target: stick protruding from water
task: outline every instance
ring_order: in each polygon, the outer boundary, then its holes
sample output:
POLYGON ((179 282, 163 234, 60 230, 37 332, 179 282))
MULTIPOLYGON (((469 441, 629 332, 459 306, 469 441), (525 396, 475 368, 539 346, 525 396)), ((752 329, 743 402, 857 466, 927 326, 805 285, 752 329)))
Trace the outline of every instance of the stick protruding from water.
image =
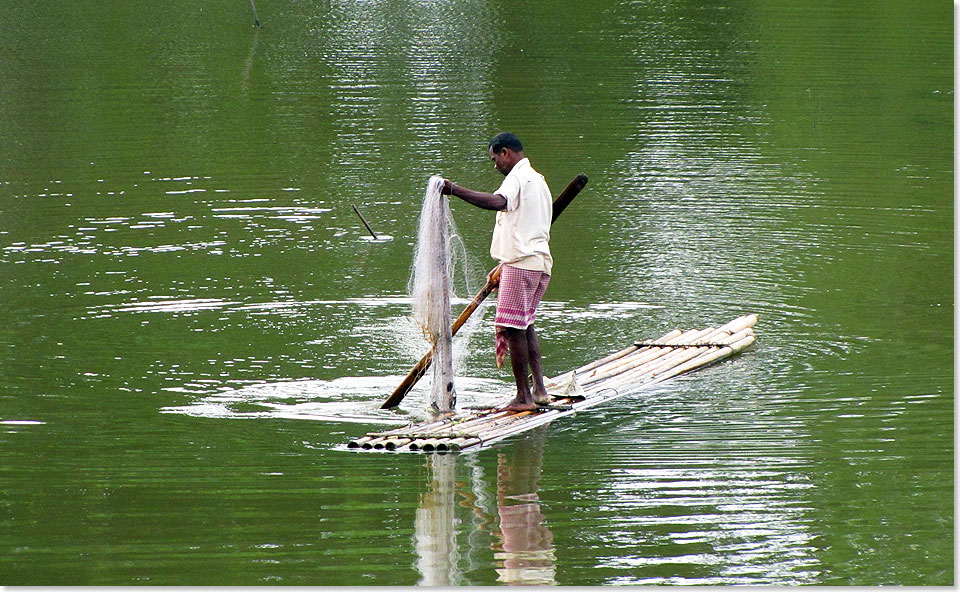
POLYGON ((255 20, 255 27, 260 28, 261 28, 261 24, 258 17, 257 8, 256 8, 254 0, 250 0, 250 2, 254 16, 255 20))
POLYGON ((352 207, 371 235, 375 240, 379 240, 378 237, 366 220, 355 205, 352 205, 352 207))

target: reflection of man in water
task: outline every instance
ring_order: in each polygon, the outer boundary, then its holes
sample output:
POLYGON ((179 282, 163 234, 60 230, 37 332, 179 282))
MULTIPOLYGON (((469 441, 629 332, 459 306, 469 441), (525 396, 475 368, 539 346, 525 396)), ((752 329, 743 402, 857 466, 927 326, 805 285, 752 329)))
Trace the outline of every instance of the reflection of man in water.
POLYGON ((500 582, 525 585, 544 584, 555 584, 555 555, 552 543, 552 532, 543 524, 544 518, 539 505, 538 484, 541 473, 543 450, 543 438, 531 437, 526 445, 515 447, 516 453, 511 460, 504 454, 498 454, 497 481, 497 502, 500 521, 500 545, 494 545, 495 559, 502 560, 502 568, 497 568, 500 582))

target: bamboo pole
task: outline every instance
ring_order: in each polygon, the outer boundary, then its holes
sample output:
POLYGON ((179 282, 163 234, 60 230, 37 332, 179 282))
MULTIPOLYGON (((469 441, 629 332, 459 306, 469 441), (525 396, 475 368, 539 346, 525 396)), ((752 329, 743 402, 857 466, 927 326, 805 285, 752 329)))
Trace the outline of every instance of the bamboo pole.
MULTIPOLYGON (((616 374, 618 370, 622 371, 624 366, 633 365, 671 354, 674 350, 670 348, 662 348, 651 346, 644 346, 634 353, 619 359, 610 364, 598 368, 591 372, 589 376, 584 378, 585 383, 591 381, 598 377, 602 377, 607 374, 616 374)), ((699 340, 706 330, 690 330, 674 336, 665 338, 662 342, 669 345, 676 344, 687 344, 699 340)))
MULTIPOLYGON (((644 347, 638 344, 634 344, 626 348, 601 359, 581 367, 575 370, 575 374, 584 374, 611 363, 635 352, 644 347)), ((683 333, 678 328, 655 340, 659 343, 665 343, 672 339, 678 337, 683 333)))
POLYGON ((458 434, 467 432, 474 426, 484 424, 494 425, 510 416, 510 412, 504 411, 498 411, 490 414, 479 415, 464 422, 454 423, 448 419, 432 422, 428 424, 417 426, 409 426, 381 434, 379 438, 375 438, 360 442, 359 446, 366 450, 385 448, 390 449, 392 444, 393 449, 397 449, 416 441, 427 439, 427 437, 447 437, 452 434, 458 434), (417 437, 410 437, 414 429, 417 437), (405 439, 407 442, 398 442, 405 439))
MULTIPOLYGON (((424 374, 431 364, 433 353, 431 348, 412 369, 397 388, 379 408, 383 409, 393 408, 397 406, 424 374)), ((452 336, 456 333, 479 306, 499 284, 500 274, 500 266, 497 266, 491 274, 486 284, 454 321, 452 329, 452 336)), ((554 223, 559 216, 579 193, 587 183, 587 177, 583 174, 579 174, 570 182, 553 203, 553 213, 552 220, 554 223)))
MULTIPOLYGON (((663 369, 668 369, 673 367, 697 356, 712 347, 711 345, 696 346, 696 342, 689 344, 692 346, 684 349, 674 349, 667 355, 657 358, 653 363, 644 365, 642 369, 642 373, 654 373, 663 369)), ((698 340, 704 343, 713 344, 722 342, 726 333, 720 329, 717 329, 700 336, 698 340)))
POLYGON ((709 362, 707 361, 699 362, 701 358, 713 360, 730 355, 735 351, 727 351, 731 345, 752 335, 752 329, 748 328, 732 336, 717 339, 719 343, 730 343, 726 347, 718 348, 714 346, 706 346, 681 350, 667 361, 659 361, 655 364, 642 367, 633 372, 623 375, 603 384, 603 388, 617 388, 627 384, 641 382, 645 377, 654 378, 656 383, 709 362), (678 368, 683 368, 676 372, 671 372, 678 368), (661 381, 660 376, 666 376, 661 381))
POLYGON ((661 373, 656 379, 657 383, 663 381, 690 370, 701 367, 725 357, 741 351, 750 345, 755 342, 755 336, 752 330, 748 328, 737 334, 731 339, 731 343, 724 348, 713 351, 704 352, 700 355, 694 358, 661 373))
MULTIPOLYGON (((675 353, 677 349, 671 348, 664 348, 648 346, 639 350, 633 355, 623 358, 608 366, 597 369, 585 382, 606 378, 623 372, 656 359, 664 358, 675 353)), ((667 345, 682 344, 689 344, 701 340, 706 330, 691 330, 674 338, 665 340, 667 345)))
MULTIPOLYGON (((585 387, 596 382, 610 378, 656 359, 668 359, 680 350, 668 348, 649 348, 633 357, 618 360, 608 367, 599 369, 589 376, 584 378, 581 385, 585 387)), ((707 330, 692 330, 673 340, 679 343, 691 343, 707 334, 707 330)))
POLYGON ((385 447, 388 450, 395 450, 401 448, 407 444, 412 441, 412 439, 406 438, 398 438, 394 439, 386 440, 385 447))

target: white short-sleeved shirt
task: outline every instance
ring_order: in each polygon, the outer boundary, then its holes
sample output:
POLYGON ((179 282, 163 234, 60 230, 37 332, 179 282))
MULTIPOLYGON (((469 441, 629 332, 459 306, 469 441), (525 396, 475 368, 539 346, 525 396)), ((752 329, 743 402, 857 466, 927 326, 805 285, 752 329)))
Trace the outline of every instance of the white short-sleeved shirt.
POLYGON ((491 256, 503 263, 523 269, 542 271, 550 275, 553 262, 549 247, 550 229, 552 218, 552 196, 543 176, 533 169, 527 158, 523 158, 514 165, 495 194, 499 194, 507 200, 507 207, 497 213, 490 251, 491 256))

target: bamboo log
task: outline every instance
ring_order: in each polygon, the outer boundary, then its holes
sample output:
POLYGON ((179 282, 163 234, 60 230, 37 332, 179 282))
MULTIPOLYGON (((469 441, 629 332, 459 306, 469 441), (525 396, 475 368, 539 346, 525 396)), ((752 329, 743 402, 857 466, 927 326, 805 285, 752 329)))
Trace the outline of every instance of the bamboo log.
POLYGON ((750 345, 755 342, 755 335, 750 327, 735 335, 731 342, 727 347, 714 351, 703 352, 701 355, 694 358, 661 373, 656 379, 658 383, 690 370, 701 367, 728 356, 743 350, 750 345))
POLYGON ((413 440, 412 439, 406 438, 397 438, 393 439, 386 440, 384 447, 388 450, 395 450, 401 448, 413 440))
MULTIPOLYGON (((583 379, 581 385, 585 387, 596 382, 610 378, 656 359, 666 358, 675 355, 678 350, 667 348, 648 348, 644 351, 639 353, 634 357, 629 356, 625 359, 619 360, 613 364, 599 369, 589 376, 583 379)), ((705 336, 709 330, 692 330, 671 341, 679 343, 691 343, 705 336)))
MULTIPOLYGON (((630 346, 606 357, 581 367, 575 370, 575 374, 584 374, 592 371, 616 361, 639 350, 642 346, 634 344, 630 346)), ((666 334, 657 340, 657 342, 665 343, 672 339, 679 337, 683 332, 677 329, 666 334)))
MULTIPOLYGON (((589 382, 597 377, 601 377, 607 374, 616 374, 618 370, 622 371, 624 366, 642 363, 663 356, 670 355, 674 350, 667 348, 662 348, 651 346, 640 347, 636 352, 605 366, 595 369, 584 381, 589 382)), ((688 344, 700 340, 706 330, 690 330, 662 340, 664 344, 688 344)))
POLYGON ((452 450, 462 450, 482 443, 481 439, 473 437, 461 437, 459 438, 451 439, 448 443, 452 450))
POLYGON ((574 409, 567 410, 554 410, 543 412, 537 412, 536 418, 529 420, 512 424, 499 430, 489 431, 481 435, 484 446, 491 444, 516 434, 524 432, 543 424, 548 423, 562 416, 573 414, 577 411, 574 409))
MULTIPOLYGON (((698 362, 702 358, 708 358, 712 361, 735 353, 727 347, 718 348, 714 346, 707 346, 680 351, 668 360, 640 368, 636 371, 623 375, 603 384, 603 388, 617 388, 629 383, 640 383, 646 378, 656 379, 650 382, 660 382, 659 376, 666 376, 662 380, 710 362, 698 362), (676 372, 672 372, 678 368, 683 368, 676 372)), ((752 329, 748 328, 734 335, 719 339, 718 342, 733 344, 753 334, 752 329)))
MULTIPOLYGON (((412 369, 397 388, 379 408, 386 409, 396 407, 425 373, 432 361, 433 353, 431 348, 412 369)), ((479 306, 499 284, 500 274, 500 266, 497 266, 491 274, 486 284, 455 320, 452 327, 452 336, 456 333, 479 306)), ((587 183, 587 177, 580 173, 570 182, 553 203, 553 211, 552 220, 554 223, 559 216, 579 193, 587 183)))
MULTIPOLYGON (((662 374, 655 379, 650 379, 649 372, 652 368, 648 366, 620 376, 614 380, 603 382, 585 401, 573 403, 573 407, 578 410, 585 409, 619 397, 624 395, 618 390, 629 383, 636 387, 629 390, 652 385, 677 375, 668 371, 664 366, 660 366, 662 374), (612 394, 606 395, 599 394, 609 389, 612 394)), ((740 351, 754 342, 752 331, 747 332, 749 336, 719 351, 715 348, 703 348, 699 356, 684 362, 687 366, 680 371, 684 372, 711 363, 740 351)), ((737 329, 744 326, 751 327, 756 323, 756 315, 749 315, 723 326, 719 332, 723 329, 737 329)), ((675 368, 681 365, 674 357, 675 364, 670 367, 675 368)))
MULTIPOLYGON (((718 350, 706 351, 695 357, 671 368, 665 369, 656 374, 649 374, 639 379, 644 387, 654 385, 686 372, 702 367, 729 356, 745 348, 754 342, 755 337, 751 335, 745 337, 735 344, 718 350)), ((623 387, 622 383, 614 386, 623 387)))
POLYGON ((433 439, 437 440, 464 437, 470 438, 474 436, 470 431, 472 426, 482 426, 488 429, 494 429, 505 422, 512 422, 515 416, 509 412, 498 412, 479 416, 466 421, 451 425, 443 425, 435 426, 431 429, 424 429, 424 426, 415 426, 416 432, 411 431, 415 428, 409 428, 404 432, 394 434, 379 441, 368 442, 367 445, 377 449, 379 445, 390 450, 392 442, 393 450, 412 443, 411 449, 415 450, 422 447, 424 441, 433 439))
POLYGON ((374 439, 374 437, 370 436, 365 436, 358 439, 348 442, 348 448, 358 448, 364 443, 374 439))
MULTIPOLYGON (((597 369, 596 373, 583 380, 583 386, 588 386, 593 383, 608 379, 619 374, 622 374, 640 366, 652 363, 657 360, 661 360, 675 353, 677 350, 670 348, 651 347, 640 350, 635 354, 611 366, 605 366, 597 369)), ((695 332, 690 335, 691 339, 697 337, 698 333, 695 332)))
MULTIPOLYGON (((692 343, 690 348, 672 350, 669 354, 659 357, 650 363, 637 368, 637 372, 630 373, 633 377, 637 374, 653 374, 662 370, 668 369, 685 362, 695 357, 712 348, 716 349, 715 345, 709 345, 697 346, 692 343)), ((726 333, 718 329, 701 336, 700 340, 705 343, 713 344, 722 342, 726 333)))

